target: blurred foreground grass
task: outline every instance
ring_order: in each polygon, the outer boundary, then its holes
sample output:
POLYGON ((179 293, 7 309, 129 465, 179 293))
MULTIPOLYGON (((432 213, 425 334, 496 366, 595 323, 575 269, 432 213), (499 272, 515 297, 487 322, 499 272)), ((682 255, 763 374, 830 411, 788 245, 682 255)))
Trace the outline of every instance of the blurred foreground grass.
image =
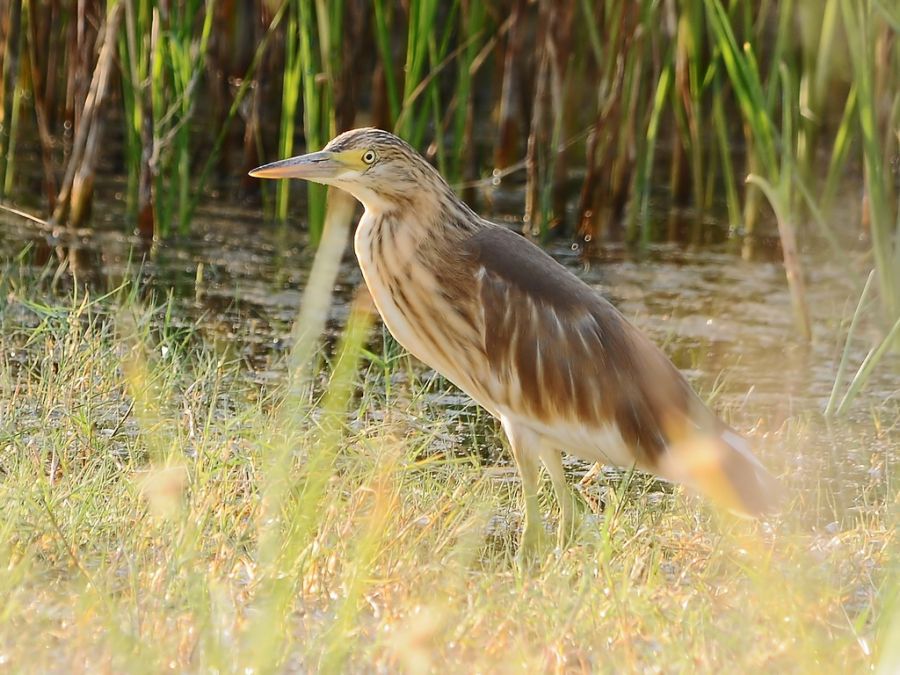
MULTIPOLYGON (((899 645, 896 577, 896 491, 890 442, 867 483, 840 499, 817 462, 786 469, 779 456, 821 453, 820 423, 801 418, 791 420, 763 451, 792 496, 782 519, 765 525, 718 516, 701 500, 643 479, 600 478, 593 491, 605 499, 605 509, 587 512, 575 545, 528 572, 517 569, 518 483, 504 466, 488 466, 451 441, 466 435, 423 394, 435 384, 417 379, 405 359, 365 351, 366 321, 355 323, 316 371, 316 393, 284 400, 284 390, 251 383, 239 356, 195 327, 176 327, 167 304, 139 300, 129 284, 104 297, 53 295, 21 269, 0 278, 0 666, 26 671, 177 671, 257 672, 322 670, 513 671, 896 672, 899 645)), ((847 453, 871 451, 872 438, 896 437, 896 409, 872 409, 870 430, 849 426, 840 433, 847 453)))

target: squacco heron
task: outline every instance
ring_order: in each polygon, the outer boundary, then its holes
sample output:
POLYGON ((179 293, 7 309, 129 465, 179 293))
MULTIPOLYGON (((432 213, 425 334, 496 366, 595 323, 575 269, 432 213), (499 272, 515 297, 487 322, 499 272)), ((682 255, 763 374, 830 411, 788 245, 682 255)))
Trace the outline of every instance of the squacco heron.
POLYGON ((388 330, 405 349, 458 386, 501 422, 522 480, 525 508, 522 549, 534 549, 543 534, 538 496, 541 462, 549 475, 560 506, 559 537, 563 542, 573 534, 576 504, 566 482, 561 452, 566 451, 584 460, 649 471, 665 479, 684 483, 749 516, 770 511, 776 484, 748 447, 747 442, 708 408, 664 354, 603 297, 526 238, 482 218, 460 200, 440 174, 406 142, 386 131, 365 127, 338 135, 321 151, 271 163, 249 172, 251 176, 276 179, 297 178, 333 186, 352 194, 365 208, 354 238, 355 251, 372 298, 388 330))

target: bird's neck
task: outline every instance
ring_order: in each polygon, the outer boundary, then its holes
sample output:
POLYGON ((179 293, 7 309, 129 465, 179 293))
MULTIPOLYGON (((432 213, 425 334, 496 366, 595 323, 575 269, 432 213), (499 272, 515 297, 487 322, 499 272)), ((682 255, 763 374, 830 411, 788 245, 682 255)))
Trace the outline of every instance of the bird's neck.
POLYGON ((409 208, 372 209, 368 204, 355 234, 354 247, 360 264, 367 279, 378 273, 373 270, 408 269, 412 266, 420 270, 421 274, 432 274, 453 265, 463 249, 463 242, 478 229, 489 226, 454 196, 454 201, 441 207, 432 204, 409 208))
POLYGON ((365 207, 365 215, 359 226, 380 227, 383 222, 391 221, 408 236, 415 240, 423 240, 428 238, 451 239, 461 235, 472 233, 483 225, 484 221, 453 193, 449 186, 437 192, 407 193, 393 195, 378 194, 364 188, 354 195, 365 207))
POLYGON ((389 196, 364 186, 352 186, 347 188, 351 193, 364 207, 366 215, 373 219, 377 219, 389 214, 403 207, 393 196, 389 196))

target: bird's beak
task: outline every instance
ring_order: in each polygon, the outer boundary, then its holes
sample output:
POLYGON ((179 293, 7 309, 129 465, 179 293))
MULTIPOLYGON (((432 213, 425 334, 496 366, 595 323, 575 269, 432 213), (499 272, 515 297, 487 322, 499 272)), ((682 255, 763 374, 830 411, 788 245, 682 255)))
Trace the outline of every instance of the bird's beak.
POLYGON ((321 183, 327 183, 348 168, 334 153, 326 151, 320 151, 270 163, 254 169, 249 172, 250 176, 259 178, 272 179, 296 178, 321 183))

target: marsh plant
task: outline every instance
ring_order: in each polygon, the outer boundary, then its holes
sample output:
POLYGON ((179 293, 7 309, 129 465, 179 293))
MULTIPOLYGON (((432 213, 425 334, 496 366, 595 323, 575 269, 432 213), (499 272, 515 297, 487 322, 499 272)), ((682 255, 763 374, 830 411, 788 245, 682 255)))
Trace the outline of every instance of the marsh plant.
MULTIPOLYGON (((44 267, 31 249, 3 261, 0 274, 0 664, 17 669, 282 671, 597 670, 896 672, 900 669, 900 617, 896 550, 898 411, 892 378, 900 336, 900 222, 897 173, 900 118, 900 13, 884 0, 498 0, 320 1, 6 0, 0 13, 0 197, 41 217, 36 237, 57 264, 44 267), (525 569, 514 558, 520 528, 519 487, 504 456, 499 430, 471 403, 380 336, 364 298, 354 300, 338 329, 325 321, 350 214, 331 222, 325 192, 283 182, 268 189, 243 177, 254 165, 321 147, 340 130, 370 124, 395 131, 417 146, 480 212, 515 196, 513 226, 540 240, 566 239, 589 261, 605 247, 624 244, 639 255, 660 240, 724 246, 735 266, 771 256, 784 265, 791 298, 749 298, 763 317, 794 315, 805 376, 829 379, 823 400, 803 406, 787 382, 778 393, 790 415, 755 407, 752 387, 722 413, 748 436, 786 489, 785 509, 766 523, 733 519, 682 490, 635 473, 567 466, 579 483, 580 525, 572 545, 525 569), (160 245, 199 228, 197 213, 244 195, 271 220, 303 226, 316 256, 294 328, 279 337, 289 348, 269 356, 272 377, 261 379, 239 347, 255 328, 238 321, 225 335, 178 309, 176 294, 150 284, 160 245), (149 268, 107 271, 88 284, 73 264, 74 243, 110 227, 142 234, 149 268), (847 304, 821 320, 822 260, 841 271, 847 304)), ((723 385, 716 371, 701 394, 712 399, 723 385)), ((792 335, 788 329, 765 348, 783 350, 792 335)))
POLYGON ((489 445, 500 445, 500 433, 475 413, 451 421, 437 395, 445 385, 410 366, 408 358, 370 339, 368 310, 357 302, 334 349, 308 351, 306 386, 290 387, 290 377, 262 387, 249 379, 234 338, 223 342, 203 326, 176 321, 171 297, 147 298, 134 274, 105 294, 48 292, 49 276, 12 264, 4 269, 0 374, 0 505, 2 509, 0 654, 6 664, 38 670, 130 668, 233 671, 474 668, 487 670, 642 669, 661 663, 689 670, 892 670, 896 662, 895 509, 896 407, 869 407, 869 423, 838 424, 828 441, 848 457, 865 457, 870 470, 834 481, 847 460, 822 456, 822 420, 798 415, 757 443, 791 495, 785 514, 765 524, 730 518, 685 492, 630 473, 601 473, 582 483, 582 520, 574 544, 526 570, 517 565, 518 487, 505 463, 495 464, 447 439, 485 435, 489 445), (804 457, 800 471, 784 465, 789 457, 804 457))

